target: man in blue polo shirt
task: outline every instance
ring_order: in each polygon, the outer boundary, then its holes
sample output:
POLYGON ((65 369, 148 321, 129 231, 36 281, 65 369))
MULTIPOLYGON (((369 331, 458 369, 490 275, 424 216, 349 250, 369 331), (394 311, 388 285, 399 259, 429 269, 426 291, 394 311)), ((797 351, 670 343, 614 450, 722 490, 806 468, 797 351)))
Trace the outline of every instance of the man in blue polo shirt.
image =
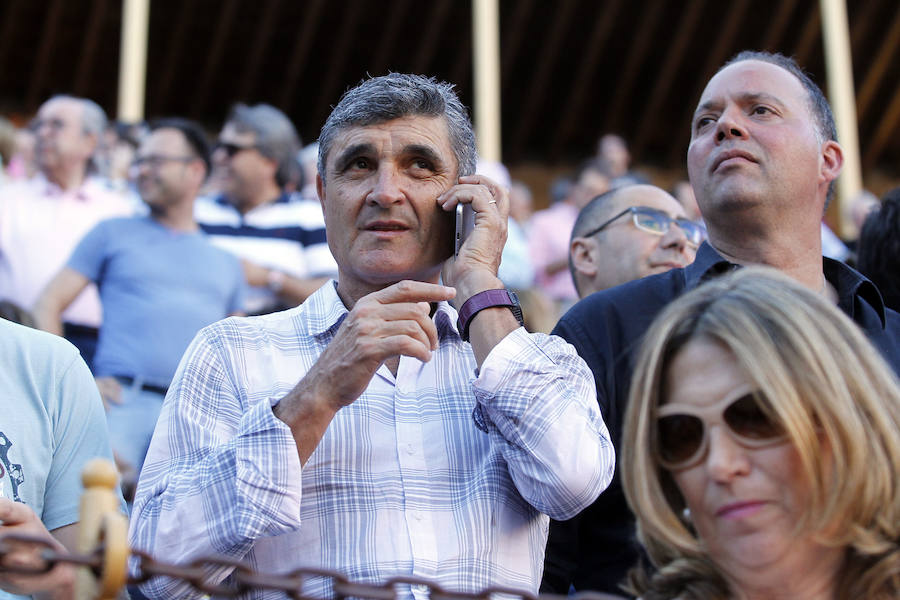
POLYGON ((154 122, 150 135, 143 141, 134 164, 139 192, 150 210, 150 216, 108 220, 99 224, 83 239, 70 258, 66 267, 55 276, 39 299, 34 312, 40 328, 58 333, 61 312, 90 281, 98 283, 104 315, 93 369, 106 404, 112 445, 117 457, 139 472, 167 389, 181 357, 194 335, 203 327, 232 314, 242 313, 245 284, 239 262, 230 254, 212 245, 193 219, 193 201, 207 174, 208 154, 202 131, 194 124, 178 118, 154 122))

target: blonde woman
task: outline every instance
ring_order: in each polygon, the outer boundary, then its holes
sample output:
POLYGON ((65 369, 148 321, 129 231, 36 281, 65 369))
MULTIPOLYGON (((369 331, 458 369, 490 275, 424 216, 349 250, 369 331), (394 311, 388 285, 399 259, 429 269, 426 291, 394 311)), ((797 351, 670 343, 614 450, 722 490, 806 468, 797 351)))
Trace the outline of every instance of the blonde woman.
POLYGON ((630 576, 631 591, 645 599, 875 599, 900 597, 900 392, 894 374, 852 322, 825 299, 771 269, 746 268, 700 287, 671 304, 647 334, 632 383, 621 461, 625 492, 638 521, 639 533, 656 570, 635 569, 630 576))

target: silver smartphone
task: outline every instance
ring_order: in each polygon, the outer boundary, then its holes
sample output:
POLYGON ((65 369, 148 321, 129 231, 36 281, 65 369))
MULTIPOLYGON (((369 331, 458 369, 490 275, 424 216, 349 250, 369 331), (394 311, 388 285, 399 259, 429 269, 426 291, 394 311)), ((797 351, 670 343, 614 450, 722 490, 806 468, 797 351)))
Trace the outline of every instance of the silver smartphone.
POLYGON ((455 242, 454 257, 458 257, 461 247, 474 228, 474 210, 469 202, 464 204, 458 204, 456 208, 455 227, 455 242))

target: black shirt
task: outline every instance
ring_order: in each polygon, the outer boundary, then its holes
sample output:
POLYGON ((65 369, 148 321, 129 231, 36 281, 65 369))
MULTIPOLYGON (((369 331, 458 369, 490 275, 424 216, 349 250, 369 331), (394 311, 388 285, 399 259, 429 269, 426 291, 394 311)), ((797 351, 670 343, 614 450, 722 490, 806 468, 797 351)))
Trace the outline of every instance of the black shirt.
MULTIPOLYGON (((579 302, 563 316, 553 332, 570 342, 593 371, 601 410, 615 446, 619 449, 628 390, 636 356, 642 337, 657 314, 672 300, 706 280, 739 267, 722 258, 707 242, 699 248, 693 264, 595 293, 579 302)), ((638 558, 640 551, 635 536, 634 519, 626 503, 617 468, 612 483, 594 503, 575 518, 565 522, 551 521, 541 592, 566 594, 571 583, 579 591, 593 590, 622 594, 618 586, 638 558)), ((886 308, 875 285, 855 270, 837 261, 823 257, 823 272, 838 293, 839 308, 858 324, 896 372, 900 374, 900 314, 886 308)))

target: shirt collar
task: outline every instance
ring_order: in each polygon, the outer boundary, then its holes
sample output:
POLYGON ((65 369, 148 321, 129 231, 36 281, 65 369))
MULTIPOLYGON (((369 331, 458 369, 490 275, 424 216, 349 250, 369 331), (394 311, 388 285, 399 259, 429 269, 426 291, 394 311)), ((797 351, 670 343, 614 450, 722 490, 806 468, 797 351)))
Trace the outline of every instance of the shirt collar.
MULTIPOLYGON (((840 261, 823 257, 823 271, 828 282, 834 286, 838 293, 838 307, 853 319, 855 311, 855 298, 860 298, 872 306, 880 318, 883 328, 886 323, 884 302, 876 286, 864 276, 840 261)), ((737 264, 731 263, 721 255, 705 240, 696 253, 695 261, 685 268, 686 289, 692 289, 703 282, 738 268, 737 264)))
MULTIPOLYGON (((310 296, 301 306, 304 310, 300 313, 307 331, 312 335, 317 337, 328 334, 333 334, 349 312, 337 293, 337 280, 330 280, 310 296)), ((456 326, 457 312, 448 302, 443 301, 438 304, 433 318, 435 322, 439 338, 449 335, 460 336, 456 326)))

